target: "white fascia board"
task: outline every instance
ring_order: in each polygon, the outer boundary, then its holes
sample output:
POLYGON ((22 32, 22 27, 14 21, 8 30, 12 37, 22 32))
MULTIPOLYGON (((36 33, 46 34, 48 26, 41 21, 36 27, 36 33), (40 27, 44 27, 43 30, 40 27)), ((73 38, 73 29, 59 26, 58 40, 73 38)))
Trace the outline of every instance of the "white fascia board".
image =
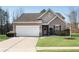
POLYGON ((43 23, 41 22, 12 22, 15 23, 43 23))
POLYGON ((42 15, 37 18, 38 19, 39 19, 49 11, 47 11, 42 14, 42 15))
POLYGON ((58 17, 56 15, 54 18, 50 20, 47 24, 48 24, 54 20, 54 19, 58 17))
MULTIPOLYGON (((38 19, 39 19, 46 14, 49 10, 49 8, 47 11, 42 14, 42 15, 37 18, 38 19)), ((50 10, 51 12, 52 14, 52 10, 50 10)))
POLYGON ((65 24, 65 21, 59 16, 54 12, 53 12, 59 19, 60 17, 60 21, 61 19, 65 24))

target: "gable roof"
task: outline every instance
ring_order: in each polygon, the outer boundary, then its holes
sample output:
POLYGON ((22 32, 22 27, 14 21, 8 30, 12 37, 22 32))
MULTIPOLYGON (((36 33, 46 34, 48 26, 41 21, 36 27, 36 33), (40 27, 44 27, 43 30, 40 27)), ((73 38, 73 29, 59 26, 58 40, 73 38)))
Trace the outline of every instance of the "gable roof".
MULTIPOLYGON (((48 24, 53 21, 57 18, 57 16, 54 17, 54 18, 50 20, 47 24, 48 24)), ((58 18, 62 21, 64 21, 62 22, 66 24, 64 20, 62 18, 58 17, 58 18)))
POLYGON ((56 15, 57 16, 63 18, 61 19, 65 19, 60 13, 56 13, 50 9, 47 10, 47 11, 42 14, 42 15, 37 18, 38 19, 39 19, 45 15, 46 13, 50 12, 56 15))
POLYGON ((38 17, 42 14, 40 13, 24 13, 18 18, 13 22, 25 22, 36 21, 40 21, 42 20, 38 20, 37 17, 38 17))
MULTIPOLYGON (((59 13, 60 14, 53 12, 52 12, 51 8, 50 10, 51 12, 56 15, 59 19, 65 23, 65 22, 66 21, 62 20, 66 18, 63 18, 61 14, 59 13)), ((54 20, 54 19, 53 18, 53 20, 54 20)))
POLYGON ((56 14, 56 17, 60 18, 60 21, 61 19, 64 23, 64 19, 63 21, 64 17, 59 13, 56 13, 54 12, 50 9, 47 10, 47 11, 42 14, 43 13, 24 13, 13 22, 19 23, 17 22, 29 22, 27 23, 32 22, 33 23, 34 22, 38 22, 36 23, 41 22, 43 21, 38 19, 42 19, 40 18, 43 17, 43 15, 44 15, 48 12, 50 12, 54 14, 55 16, 56 14))
POLYGON ((66 18, 59 13, 56 13, 57 15, 63 19, 64 19, 66 18))
POLYGON ((66 22, 62 19, 66 19, 59 13, 56 13, 50 9, 47 10, 47 11, 37 18, 39 19, 44 16, 47 12, 50 12, 54 14, 56 16, 50 20, 47 24, 48 24, 52 21, 56 19, 54 18, 58 18, 57 17, 62 21, 65 23, 66 22))
MULTIPOLYGON (((58 15, 59 14, 54 13, 56 16, 52 19, 50 20, 52 21, 56 19, 57 17, 62 21, 65 23, 66 23, 63 19, 63 18, 58 15)), ((48 25, 50 22, 49 20, 48 25)))
POLYGON ((38 19, 39 19, 45 15, 46 13, 51 12, 52 13, 51 9, 48 9, 47 11, 42 14, 42 15, 37 18, 38 19))

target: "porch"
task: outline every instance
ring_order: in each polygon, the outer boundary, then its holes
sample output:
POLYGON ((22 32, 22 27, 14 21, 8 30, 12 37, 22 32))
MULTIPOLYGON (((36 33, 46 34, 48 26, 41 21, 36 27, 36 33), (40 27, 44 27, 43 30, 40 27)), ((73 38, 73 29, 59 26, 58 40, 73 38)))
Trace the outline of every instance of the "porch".
POLYGON ((61 25, 57 26, 59 25, 54 25, 53 28, 50 28, 49 25, 42 25, 42 36, 47 36, 54 35, 63 36, 68 35, 66 36, 70 35, 70 30, 69 29, 61 30, 61 25))

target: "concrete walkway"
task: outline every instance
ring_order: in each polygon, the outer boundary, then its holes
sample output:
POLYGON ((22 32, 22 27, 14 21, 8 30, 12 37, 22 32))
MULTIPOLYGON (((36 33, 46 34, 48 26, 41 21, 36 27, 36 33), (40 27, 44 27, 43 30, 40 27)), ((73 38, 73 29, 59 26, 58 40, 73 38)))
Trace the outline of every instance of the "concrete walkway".
POLYGON ((79 49, 79 47, 36 47, 37 50, 50 50, 61 49, 79 49))
POLYGON ((13 37, 15 38, 11 38, 5 41, 1 42, 0 43, 0 52, 32 52, 36 51, 36 45, 38 38, 36 37, 13 37))

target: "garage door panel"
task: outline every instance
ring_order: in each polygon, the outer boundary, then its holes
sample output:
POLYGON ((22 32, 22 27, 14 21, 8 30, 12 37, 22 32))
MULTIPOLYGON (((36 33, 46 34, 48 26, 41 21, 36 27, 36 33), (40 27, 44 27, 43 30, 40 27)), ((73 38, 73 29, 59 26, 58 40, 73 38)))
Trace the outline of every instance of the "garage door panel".
POLYGON ((16 26, 16 36, 39 36, 40 28, 40 26, 16 26))

